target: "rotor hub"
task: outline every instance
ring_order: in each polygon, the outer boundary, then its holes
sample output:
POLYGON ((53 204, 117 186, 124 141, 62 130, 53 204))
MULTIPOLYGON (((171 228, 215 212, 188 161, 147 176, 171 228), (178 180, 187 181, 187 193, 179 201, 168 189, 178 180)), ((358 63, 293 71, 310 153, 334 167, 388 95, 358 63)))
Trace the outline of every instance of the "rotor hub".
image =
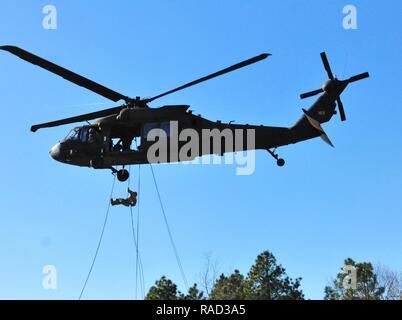
POLYGON ((334 92, 339 85, 340 81, 339 80, 335 78, 336 79, 330 79, 325 82, 322 87, 322 90, 327 93, 329 93, 334 92))

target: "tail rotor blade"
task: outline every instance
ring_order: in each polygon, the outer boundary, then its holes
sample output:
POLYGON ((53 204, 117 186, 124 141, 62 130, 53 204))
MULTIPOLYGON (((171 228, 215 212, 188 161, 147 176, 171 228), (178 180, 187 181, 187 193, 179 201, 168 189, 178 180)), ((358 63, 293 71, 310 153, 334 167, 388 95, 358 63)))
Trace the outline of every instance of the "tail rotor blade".
POLYGON ((348 79, 349 83, 357 81, 362 80, 369 77, 369 73, 367 72, 360 74, 352 77, 348 79))
POLYGON ((324 65, 324 67, 327 72, 329 79, 333 80, 334 78, 334 76, 331 69, 325 52, 323 52, 320 54, 324 65))
POLYGON ((338 98, 337 101, 337 103, 340 114, 341 121, 345 121, 346 119, 346 117, 344 109, 343 104, 340 98, 338 98))
POLYGON ((317 90, 316 90, 302 94, 300 96, 301 99, 303 99, 314 96, 323 92, 323 89, 319 89, 317 90))

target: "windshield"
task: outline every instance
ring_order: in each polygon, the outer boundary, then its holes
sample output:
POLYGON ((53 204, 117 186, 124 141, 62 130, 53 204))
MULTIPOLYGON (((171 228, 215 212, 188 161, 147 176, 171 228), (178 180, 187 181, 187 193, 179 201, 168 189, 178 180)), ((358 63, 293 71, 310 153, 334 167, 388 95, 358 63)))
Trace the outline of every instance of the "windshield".
POLYGON ((74 130, 73 128, 65 138, 64 140, 78 140, 79 136, 79 130, 80 132, 79 128, 74 128, 74 130))

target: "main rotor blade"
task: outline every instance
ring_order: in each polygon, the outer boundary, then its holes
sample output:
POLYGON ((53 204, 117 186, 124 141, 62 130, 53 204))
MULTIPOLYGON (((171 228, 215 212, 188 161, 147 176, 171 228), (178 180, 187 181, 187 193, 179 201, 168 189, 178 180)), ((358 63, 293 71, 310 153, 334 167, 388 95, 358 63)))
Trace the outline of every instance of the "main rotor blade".
POLYGON ((29 62, 56 74, 73 83, 86 88, 94 92, 115 102, 122 100, 126 101, 128 97, 121 94, 106 87, 91 80, 69 70, 55 64, 31 53, 20 48, 13 46, 0 46, 1 50, 7 51, 29 62))
POLYGON ((146 102, 150 102, 154 100, 170 94, 178 91, 211 79, 222 75, 233 71, 244 67, 249 65, 260 61, 266 58, 272 54, 270 54, 265 53, 244 61, 229 67, 201 78, 176 88, 163 93, 145 100, 146 102))
POLYGON ((327 72, 329 79, 333 80, 334 78, 334 76, 331 69, 325 52, 323 52, 320 54, 324 65, 324 67, 327 72))
POLYGON ((361 80, 367 78, 369 78, 369 73, 367 72, 360 74, 352 77, 348 79, 349 83, 361 80))
POLYGON ((301 99, 303 99, 314 96, 320 93, 324 92, 323 89, 320 89, 316 90, 302 94, 300 96, 301 99))
POLYGON ((346 117, 342 101, 341 101, 340 97, 338 97, 337 102, 338 107, 340 114, 341 121, 345 121, 346 119, 346 117))
POLYGON ((99 111, 85 114, 77 116, 59 120, 40 124, 31 126, 31 131, 35 133, 38 129, 45 128, 53 127, 68 124, 78 122, 85 121, 117 114, 125 107, 123 106, 118 106, 120 107, 116 107, 99 111))

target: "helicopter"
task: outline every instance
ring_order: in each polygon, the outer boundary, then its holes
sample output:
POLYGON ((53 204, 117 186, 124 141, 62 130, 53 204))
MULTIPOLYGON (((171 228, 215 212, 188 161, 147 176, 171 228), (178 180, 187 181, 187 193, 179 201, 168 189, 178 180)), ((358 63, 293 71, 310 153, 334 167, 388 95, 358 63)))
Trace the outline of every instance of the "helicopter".
MULTIPOLYGON (((178 130, 192 129, 199 133, 206 129, 228 130, 232 132, 254 130, 255 140, 251 147, 244 142, 233 146, 222 143, 222 147, 218 154, 213 147, 201 151, 197 156, 212 154, 222 155, 228 152, 255 150, 266 150, 276 161, 278 166, 283 167, 286 163, 275 151, 279 147, 319 137, 330 146, 335 147, 320 125, 329 121, 339 111, 341 121, 347 120, 340 96, 349 84, 370 77, 368 72, 362 73, 341 81, 334 76, 325 52, 320 54, 323 65, 328 77, 320 89, 301 94, 301 100, 321 94, 309 109, 304 109, 301 117, 292 127, 275 127, 260 125, 225 123, 218 121, 212 121, 192 113, 189 105, 167 105, 152 109, 149 104, 157 99, 266 59, 272 54, 264 53, 150 98, 129 97, 42 58, 18 47, 7 45, 0 48, 20 58, 58 75, 71 82, 94 92, 114 102, 124 101, 121 105, 111 108, 54 121, 33 125, 30 131, 35 132, 40 129, 87 121, 86 125, 78 126, 72 129, 67 136, 50 149, 50 156, 57 161, 67 164, 98 169, 110 169, 117 177, 119 181, 126 181, 129 177, 129 173, 125 166, 133 164, 176 162, 181 159, 169 157, 169 153, 173 152, 170 145, 164 152, 168 154, 162 161, 149 159, 148 152, 155 140, 149 140, 149 132, 153 129, 163 130, 168 137, 171 123, 175 121, 178 125, 178 130), (135 140, 136 146, 132 147, 135 140)), ((184 145, 186 141, 180 141, 178 145, 184 145)))

